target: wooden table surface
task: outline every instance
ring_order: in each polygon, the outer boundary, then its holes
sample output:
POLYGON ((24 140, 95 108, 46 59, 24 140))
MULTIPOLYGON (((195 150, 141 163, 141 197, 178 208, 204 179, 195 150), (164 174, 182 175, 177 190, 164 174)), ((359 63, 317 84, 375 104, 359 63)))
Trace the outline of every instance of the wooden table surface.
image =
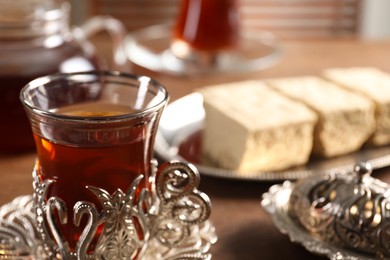
MULTIPOLYGON (((312 254, 299 245, 290 242, 287 236, 281 234, 273 224, 270 217, 260 206, 262 194, 268 190, 274 183, 241 181, 215 178, 202 176, 200 189, 208 194, 212 202, 212 212, 211 219, 217 229, 218 241, 212 248, 213 259, 223 260, 238 259, 242 260, 249 259, 275 260, 282 259, 326 259, 325 257, 312 254)), ((390 40, 377 42, 353 40, 328 40, 324 41, 283 42, 283 57, 277 65, 266 70, 242 74, 204 77, 195 79, 179 78, 148 71, 137 67, 132 68, 135 73, 152 76, 166 86, 171 95, 171 101, 190 93, 196 88, 211 84, 250 79, 317 74, 324 68, 335 67, 368 66, 374 66, 390 72, 390 40)), ((0 205, 8 202, 17 196, 32 193, 31 172, 35 157, 34 153, 18 155, 0 155, 0 205)), ((374 173, 374 176, 390 183, 390 170, 384 169, 374 173)))

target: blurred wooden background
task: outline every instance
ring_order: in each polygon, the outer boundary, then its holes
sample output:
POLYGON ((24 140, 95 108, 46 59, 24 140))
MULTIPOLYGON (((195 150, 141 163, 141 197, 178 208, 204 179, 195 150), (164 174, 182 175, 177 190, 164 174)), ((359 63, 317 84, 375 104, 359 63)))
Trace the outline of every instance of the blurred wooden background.
MULTIPOLYGON (((263 30, 271 31, 280 39, 330 38, 337 37, 354 37, 359 33, 361 18, 362 0, 241 0, 241 7, 242 27, 246 30, 254 31, 263 30)), ((114 16, 122 21, 130 31, 153 25, 173 22, 181 0, 91 0, 79 1, 73 0, 74 15, 78 21, 97 14, 106 14, 114 16)))

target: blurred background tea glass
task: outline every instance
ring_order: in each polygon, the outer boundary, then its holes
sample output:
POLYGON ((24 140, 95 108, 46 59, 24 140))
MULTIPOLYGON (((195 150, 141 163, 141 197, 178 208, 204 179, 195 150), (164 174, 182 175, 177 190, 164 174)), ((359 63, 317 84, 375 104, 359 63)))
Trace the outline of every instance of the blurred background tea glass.
POLYGON ((219 62, 220 56, 224 54, 229 54, 236 51, 240 36, 240 21, 238 7, 238 0, 215 0, 211 1, 193 0, 183 0, 180 4, 178 15, 173 29, 171 51, 177 58, 190 61, 201 64, 204 66, 212 66, 219 62))
MULTIPOLYGON (((163 86, 147 77, 111 72, 79 72, 81 73, 60 74, 38 78, 23 88, 20 96, 33 130, 38 159, 36 167, 35 193, 38 189, 45 199, 56 198, 64 203, 65 211, 56 215, 56 225, 60 235, 68 245, 70 251, 77 251, 81 234, 87 223, 82 220, 80 225, 76 225, 73 207, 77 202, 84 201, 92 203, 101 211, 102 205, 93 187, 101 189, 114 197, 119 195, 117 188, 126 193, 137 177, 144 176, 137 189, 150 188, 149 178, 152 172, 151 164, 155 134, 161 113, 168 100, 168 94, 163 86), (45 183, 49 186, 47 190, 40 190, 45 183)), ((99 227, 89 249, 93 251, 103 227, 99 227)))
POLYGON ((157 25, 134 31, 126 37, 125 42, 126 53, 130 61, 136 64, 149 69, 176 75, 193 76, 225 72, 233 73, 264 69, 273 65, 278 61, 280 54, 279 46, 273 34, 265 31, 250 33, 241 29, 240 6, 240 0, 180 0, 177 5, 178 11, 172 25, 157 25))
POLYGON ((111 69, 123 69, 127 67, 125 58, 123 54, 122 42, 126 31, 121 22, 108 16, 95 16, 85 22, 81 27, 70 28, 70 4, 64 0, 20 0, 16 1, 6 0, 0 0, 0 114, 1 122, 0 135, 7 138, 0 138, 0 156, 6 154, 31 151, 35 148, 30 128, 22 106, 19 101, 19 93, 22 87, 35 78, 41 76, 59 72, 65 73, 101 69, 108 69, 108 65, 97 53, 89 38, 99 32, 108 32, 112 37, 115 66, 111 69))

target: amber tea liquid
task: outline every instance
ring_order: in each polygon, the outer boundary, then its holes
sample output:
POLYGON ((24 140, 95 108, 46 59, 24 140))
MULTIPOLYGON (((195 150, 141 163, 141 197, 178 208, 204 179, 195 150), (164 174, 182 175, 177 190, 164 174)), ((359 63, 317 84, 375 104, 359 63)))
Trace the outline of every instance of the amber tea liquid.
MULTIPOLYGON (((100 203, 96 196, 85 186, 93 186, 104 189, 111 194, 118 188, 126 193, 132 182, 141 174, 150 177, 150 163, 152 155, 149 146, 145 145, 150 137, 146 134, 150 123, 136 124, 131 126, 119 125, 115 122, 106 124, 97 131, 91 131, 87 134, 80 134, 72 137, 72 141, 78 145, 73 145, 50 141, 35 133, 34 134, 39 159, 38 170, 39 177, 43 180, 52 179, 56 181, 50 186, 48 197, 57 196, 65 201, 68 211, 68 224, 59 226, 62 233, 69 243, 70 248, 74 249, 81 233, 85 226, 85 222, 78 227, 73 225, 73 207, 76 202, 81 201, 93 202, 99 211, 101 210, 100 203)), ((125 106, 109 104, 91 104, 73 105, 59 109, 56 113, 73 116, 86 117, 103 117, 127 114, 134 112, 131 108, 125 106)), ((53 131, 53 140, 62 140, 61 134, 67 134, 61 132, 63 126, 59 125, 57 131, 53 131)), ((96 243, 101 227, 94 241, 96 243)))
POLYGON ((239 33, 238 0, 182 0, 173 34, 173 38, 177 41, 181 41, 188 44, 191 48, 202 51, 215 51, 223 49, 232 48, 236 46, 239 40, 239 33))

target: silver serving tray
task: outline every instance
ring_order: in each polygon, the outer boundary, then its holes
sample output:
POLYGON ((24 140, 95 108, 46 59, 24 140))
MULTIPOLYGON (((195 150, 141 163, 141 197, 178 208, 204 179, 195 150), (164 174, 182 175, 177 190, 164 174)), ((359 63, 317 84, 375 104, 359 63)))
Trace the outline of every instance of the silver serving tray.
POLYGON ((272 185, 268 192, 263 194, 263 197, 260 205, 270 214, 275 225, 282 233, 288 235, 291 241, 300 244, 309 251, 316 254, 324 255, 333 260, 375 260, 370 256, 364 255, 358 252, 340 248, 320 240, 318 240, 309 235, 303 227, 296 224, 296 222, 291 219, 288 213, 288 205, 291 193, 294 186, 290 181, 286 181, 281 184, 272 185))
POLYGON ((176 160, 189 162, 194 164, 202 174, 210 176, 231 179, 255 181, 274 181, 293 180, 306 177, 318 171, 325 171, 338 169, 349 170, 359 161, 369 162, 374 169, 385 167, 390 165, 390 146, 386 146, 361 150, 355 153, 329 159, 313 159, 305 166, 274 172, 253 172, 244 174, 199 163, 198 160, 200 156, 200 136, 203 126, 205 114, 202 103, 202 96, 197 93, 193 93, 177 100, 168 105, 162 116, 158 130, 155 143, 155 152, 157 157, 165 161, 176 160))

